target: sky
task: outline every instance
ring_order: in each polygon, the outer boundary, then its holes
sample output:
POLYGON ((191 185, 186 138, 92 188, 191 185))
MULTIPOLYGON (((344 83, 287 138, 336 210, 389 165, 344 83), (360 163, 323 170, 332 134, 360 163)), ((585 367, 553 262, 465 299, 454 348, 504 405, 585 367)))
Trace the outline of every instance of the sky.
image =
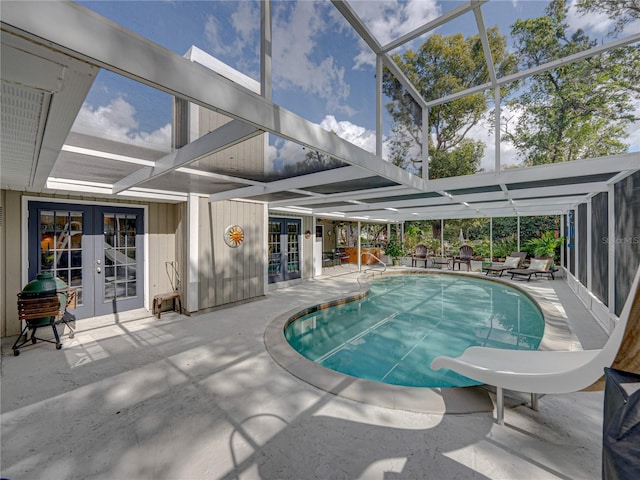
MULTIPOLYGON (((273 1, 273 102, 371 152, 375 152, 375 57, 329 1, 273 1)), ((254 79, 259 80, 259 3, 255 1, 227 1, 99 1, 77 2, 182 56, 193 44, 254 79)), ((101 70, 74 125, 73 130, 138 144, 151 144, 166 151, 170 149, 171 100, 168 95, 106 71, 101 70)), ((428 0, 366 0, 350 2, 353 8, 377 39, 384 44, 449 11, 465 2, 428 0)), ((497 25, 505 35, 516 18, 541 17, 548 2, 539 0, 491 0, 482 7, 486 27, 497 25)), ((593 38, 605 40, 612 22, 599 14, 581 18, 572 8, 569 19, 570 25, 579 25, 593 38)), ((486 171, 493 170, 495 145, 487 124, 482 123, 470 130, 470 136, 487 144, 482 166, 486 171)), ((461 32, 466 36, 478 34, 473 13, 468 13, 435 31, 444 35, 461 32)), ((270 148, 272 161, 276 163, 301 150, 275 137, 270 148)), ((503 166, 519 163, 514 148, 503 142, 501 152, 503 166)), ((640 150, 640 123, 630 128, 631 151, 640 150)), ((387 134, 391 124, 385 115, 383 128, 387 134)), ((408 46, 414 48, 427 37, 421 37, 408 46)), ((640 26, 636 24, 629 30, 640 31, 640 26)), ((640 116, 640 101, 635 112, 640 116)))

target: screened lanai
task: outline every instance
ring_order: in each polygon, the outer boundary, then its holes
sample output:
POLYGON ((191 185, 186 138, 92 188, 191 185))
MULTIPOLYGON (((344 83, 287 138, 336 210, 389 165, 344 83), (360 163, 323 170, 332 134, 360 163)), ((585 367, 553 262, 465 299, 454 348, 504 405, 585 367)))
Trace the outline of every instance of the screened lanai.
MULTIPOLYGON (((390 403, 354 402, 353 390, 370 397, 373 390, 342 378, 325 391, 283 368, 264 342, 271 332, 284 343, 283 323, 310 306, 344 303, 345 295, 362 295, 363 274, 334 264, 335 277, 316 265, 341 242, 381 249, 384 230, 401 232, 419 221, 442 225, 459 220, 482 219, 487 230, 507 217, 519 239, 519 225, 532 217, 555 216, 563 244, 558 277, 524 281, 480 278, 481 273, 438 272, 405 266, 391 271, 434 274, 518 288, 551 312, 548 347, 558 351, 602 348, 618 321, 640 261, 640 23, 636 3, 613 0, 448 0, 38 1, 2 0, 0 7, 0 335, 2 342, 2 477, 25 478, 598 478, 604 401, 602 391, 547 395, 534 412, 514 396, 505 426, 494 422, 492 389, 480 386, 482 405, 460 411, 458 392, 444 389, 393 394, 390 403), (24 327, 15 302, 27 283, 50 271, 77 292, 74 339, 65 330, 60 351, 44 342, 26 346, 20 357, 7 352, 24 327), (402 408, 406 399, 423 405, 426 395, 438 397, 438 411, 402 408), (168 293, 182 302, 163 302, 168 293)), ((616 366, 638 368, 637 341, 629 334, 616 366)), ((460 301, 459 316, 478 305, 460 301)))
POLYGON ((640 166, 637 111, 639 101, 632 85, 619 85, 601 73, 572 96, 595 104, 591 91, 617 92, 616 102, 574 125, 586 132, 586 123, 602 126, 584 134, 600 139, 571 147, 568 136, 547 144, 565 152, 557 157, 544 156, 528 131, 545 131, 531 109, 552 99, 540 97, 540 77, 566 81, 611 64, 631 83, 640 37, 636 12, 580 9, 579 2, 510 2, 473 0, 466 2, 172 2, 4 2, 2 14, 2 124, 12 126, 2 130, 2 189, 52 196, 77 195, 106 200, 159 202, 189 206, 204 199, 210 203, 240 200, 265 205, 269 212, 315 219, 325 217, 395 224, 415 220, 561 215, 565 227, 573 226, 579 239, 566 252, 566 266, 590 292, 595 281, 607 299, 615 294, 623 266, 638 263, 636 193, 640 166), (560 44, 532 53, 534 25, 551 17, 564 29, 560 44), (447 167, 464 157, 464 148, 472 149, 471 171, 447 167), (475 65, 454 80, 452 72, 468 62, 475 65), (195 107, 220 115, 215 121, 205 120, 195 107), (616 146, 606 149, 610 131, 618 134, 616 146), (473 58, 462 54, 462 38, 468 42, 473 58), (469 110, 460 109, 460 101, 481 105, 469 110), (456 128, 455 111, 464 118, 456 128), (572 64, 574 77, 563 76, 572 64), (436 59, 419 64, 417 58, 436 59), (620 121, 606 124, 611 115, 620 121))

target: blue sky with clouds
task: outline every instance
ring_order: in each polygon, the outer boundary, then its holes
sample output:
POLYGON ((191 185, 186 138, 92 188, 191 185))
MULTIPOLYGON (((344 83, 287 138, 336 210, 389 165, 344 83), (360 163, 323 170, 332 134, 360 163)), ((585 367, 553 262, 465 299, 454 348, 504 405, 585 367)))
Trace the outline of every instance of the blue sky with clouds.
MULTIPOLYGON (((372 152, 375 148, 375 58, 329 1, 273 1, 273 101, 372 152)), ((253 78, 259 80, 259 2, 247 1, 192 1, 188 2, 122 1, 78 2, 98 13, 179 54, 184 54, 192 44, 253 78)), ((96 125, 104 135, 116 138, 125 134, 130 141, 150 142, 167 147, 170 135, 171 102, 168 95, 102 70, 95 83, 74 129, 90 132, 96 125)), ((383 45, 465 2, 426 0, 351 1, 352 6, 383 45)), ((515 19, 542 16, 548 2, 536 0, 492 0, 482 7, 486 27, 497 24, 505 35, 515 19)), ((571 23, 588 29, 594 38, 604 38, 610 22, 600 17, 581 18, 572 13, 571 23)), ((474 14, 468 13, 436 31, 444 35, 460 31, 466 35, 477 34, 474 14)), ((488 142, 485 166, 493 165, 493 140, 484 124, 474 128, 471 134, 488 142)), ((504 144, 502 154, 507 163, 515 161, 513 152, 504 144)), ((423 39, 413 42, 413 48, 423 39)))

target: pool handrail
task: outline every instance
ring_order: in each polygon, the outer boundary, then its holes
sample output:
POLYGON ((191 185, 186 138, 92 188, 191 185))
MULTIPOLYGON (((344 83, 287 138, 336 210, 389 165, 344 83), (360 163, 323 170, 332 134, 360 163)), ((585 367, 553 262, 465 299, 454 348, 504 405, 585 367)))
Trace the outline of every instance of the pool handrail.
POLYGON ((520 392, 530 392, 532 396, 532 409, 537 409, 537 394, 558 394, 575 392, 590 386, 602 377, 605 367, 611 367, 616 357, 626 330, 627 324, 640 321, 640 294, 638 286, 640 281, 640 267, 639 267, 622 311, 612 333, 602 349, 575 351, 541 351, 511 350, 476 346, 468 348, 458 357, 437 356, 429 366, 436 371, 445 368, 470 378, 496 387, 496 408, 497 424, 504 424, 504 405, 503 388, 520 392), (634 320, 629 322, 631 315, 634 320))
MULTIPOLYGON (((372 253, 370 252, 362 252, 362 255, 368 255, 372 257, 376 260, 381 264, 383 265, 381 272, 385 272, 387 267, 386 263, 382 261, 382 260, 372 253)), ((368 268, 363 272, 374 271, 372 270, 378 271, 379 269, 372 268, 368 268)))

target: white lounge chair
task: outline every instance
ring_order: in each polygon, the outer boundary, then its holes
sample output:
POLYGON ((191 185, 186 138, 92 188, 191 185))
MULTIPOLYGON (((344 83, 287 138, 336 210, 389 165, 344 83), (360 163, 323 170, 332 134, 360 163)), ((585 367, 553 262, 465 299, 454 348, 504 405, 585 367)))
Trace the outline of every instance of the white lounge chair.
POLYGON ((640 278, 640 267, 639 267, 625 304, 615 328, 602 349, 578 351, 537 351, 511 350, 483 347, 469 347, 457 358, 443 356, 435 357, 430 366, 435 370, 446 368, 475 380, 496 387, 497 403, 496 407, 497 423, 504 424, 504 408, 503 389, 532 393, 532 409, 537 410, 537 394, 556 394, 569 393, 581 390, 593 384, 604 374, 604 368, 612 365, 619 349, 630 317, 632 325, 640 321, 640 293, 638 289, 640 278))

